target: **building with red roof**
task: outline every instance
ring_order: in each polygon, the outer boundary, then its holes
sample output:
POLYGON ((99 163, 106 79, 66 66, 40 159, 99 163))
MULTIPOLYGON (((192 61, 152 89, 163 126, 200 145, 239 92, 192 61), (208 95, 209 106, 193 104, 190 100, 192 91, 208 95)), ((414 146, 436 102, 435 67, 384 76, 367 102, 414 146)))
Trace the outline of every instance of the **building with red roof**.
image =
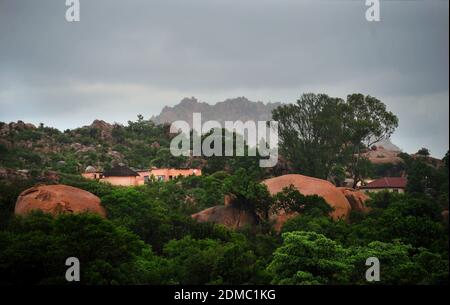
POLYGON ((386 191, 400 193, 404 193, 407 183, 407 178, 405 177, 384 177, 375 180, 371 182, 366 185, 360 187, 360 189, 366 192, 375 192, 386 191))

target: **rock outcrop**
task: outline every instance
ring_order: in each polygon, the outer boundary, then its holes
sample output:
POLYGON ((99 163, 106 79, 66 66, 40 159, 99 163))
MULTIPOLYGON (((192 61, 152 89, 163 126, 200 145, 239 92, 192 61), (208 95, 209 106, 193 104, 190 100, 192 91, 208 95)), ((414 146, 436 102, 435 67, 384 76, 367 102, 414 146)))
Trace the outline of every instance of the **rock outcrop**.
POLYGON ((28 129, 37 129, 35 128, 37 127, 30 123, 26 123, 20 120, 16 122, 12 122, 8 124, 6 123, 1 123, 0 126, 0 136, 3 135, 5 135, 12 132, 21 131, 28 129))
MULTIPOLYGON (((337 188, 330 182, 320 179, 294 174, 290 174, 268 179, 263 181, 272 195, 282 191, 286 187, 293 185, 298 191, 304 195, 317 195, 323 198, 334 210, 330 215, 334 220, 343 219, 347 219, 352 209, 359 211, 367 211, 364 203, 369 197, 363 193, 353 189, 347 188, 337 188)), ((220 223, 232 228, 236 228, 257 223, 255 217, 234 207, 233 202, 234 198, 231 196, 225 196, 223 206, 218 206, 207 209, 191 216, 201 222, 209 222, 220 223)), ((297 215, 297 213, 287 213, 282 210, 270 215, 270 219, 273 221, 275 230, 280 231, 284 223, 289 219, 297 215)))
POLYGON ((7 168, 1 168, 0 166, 0 180, 25 180, 30 178, 30 174, 28 170, 18 170, 7 168))
MULTIPOLYGON (((289 174, 265 180, 263 182, 267 187, 270 193, 274 195, 290 185, 294 186, 298 191, 304 195, 317 195, 323 198, 334 210, 330 215, 334 220, 343 219, 347 219, 351 210, 351 206, 347 199, 341 191, 328 181, 316 178, 295 174, 289 174)), ((280 231, 285 222, 289 219, 296 216, 298 213, 286 213, 282 210, 271 216, 271 220, 274 221, 274 226, 275 230, 280 231)))
POLYGON ((331 183, 328 181, 316 178, 295 174, 289 174, 265 180, 263 182, 267 187, 270 193, 273 195, 292 185, 301 193, 304 195, 317 195, 324 198, 325 200, 334 210, 330 216, 334 219, 347 218, 351 210, 351 207, 348 201, 342 192, 331 183))
POLYGON ((222 206, 215 206, 204 210, 198 213, 192 215, 191 217, 199 222, 210 222, 224 225, 229 228, 237 229, 242 228, 246 226, 252 226, 256 224, 257 220, 255 216, 248 212, 239 209, 229 204, 222 206))
POLYGON ((91 193, 77 188, 65 185, 43 185, 30 188, 22 192, 18 197, 15 208, 15 214, 24 215, 34 210, 38 210, 55 215, 63 213, 78 213, 89 212, 97 214, 103 217, 106 217, 106 212, 102 206, 99 198, 91 193))
POLYGON ((401 152, 401 151, 387 149, 383 146, 374 146, 372 149, 364 153, 363 156, 368 159, 374 164, 396 164, 401 163, 403 162, 402 158, 398 157, 401 152))
POLYGON ((88 129, 93 129, 98 131, 100 139, 104 140, 105 141, 112 141, 112 135, 113 125, 110 124, 102 120, 94 120, 91 125, 82 127, 88 129))
POLYGON ((192 114, 199 111, 202 115, 202 121, 214 120, 219 122, 240 120, 244 122, 249 120, 256 121, 263 121, 270 120, 272 110, 282 104, 278 103, 269 103, 265 104, 261 102, 253 102, 244 97, 239 97, 230 99, 211 105, 203 102, 199 102, 196 98, 192 97, 193 98, 185 98, 178 104, 172 107, 164 107, 159 115, 150 119, 158 124, 169 123, 179 120, 185 121, 192 125, 192 114))
POLYGON ((348 201, 351 207, 351 210, 362 212, 366 212, 368 208, 365 206, 365 202, 370 198, 368 195, 361 191, 352 188, 342 187, 337 188, 342 192, 348 201))

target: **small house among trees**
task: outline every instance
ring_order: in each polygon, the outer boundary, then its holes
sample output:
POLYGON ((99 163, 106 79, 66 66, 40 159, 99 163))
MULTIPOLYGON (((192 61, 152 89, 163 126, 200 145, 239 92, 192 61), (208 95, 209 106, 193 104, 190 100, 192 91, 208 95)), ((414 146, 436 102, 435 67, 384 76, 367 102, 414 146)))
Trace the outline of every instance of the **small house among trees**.
POLYGON ((384 178, 377 179, 371 182, 364 186, 361 186, 360 189, 366 192, 375 192, 386 191, 400 193, 404 193, 407 183, 407 178, 405 177, 382 177, 384 178))
POLYGON ((159 181, 168 181, 180 176, 189 176, 193 175, 200 176, 202 173, 201 169, 181 168, 153 168, 146 170, 133 170, 124 165, 117 165, 110 169, 102 172, 97 170, 90 165, 82 175, 84 178, 93 179, 104 182, 107 182, 113 185, 128 186, 135 186, 142 185, 153 179, 159 181))

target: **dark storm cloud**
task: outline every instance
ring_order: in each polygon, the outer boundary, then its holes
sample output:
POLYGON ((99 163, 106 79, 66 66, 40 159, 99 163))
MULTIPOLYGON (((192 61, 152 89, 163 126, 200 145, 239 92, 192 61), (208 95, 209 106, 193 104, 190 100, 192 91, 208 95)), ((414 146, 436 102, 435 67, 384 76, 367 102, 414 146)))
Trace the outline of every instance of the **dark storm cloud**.
POLYGON ((64 0, 0 0, 0 120, 25 119, 34 122, 40 121, 63 128, 86 124, 94 118, 121 121, 134 118, 136 113, 157 114, 165 104, 175 104, 184 96, 195 96, 212 103, 225 98, 245 95, 254 100, 292 102, 304 91, 323 92, 344 97, 349 92, 361 92, 380 97, 400 117, 400 126, 393 139, 407 151, 427 144, 435 154, 441 155, 448 149, 448 113, 442 113, 448 106, 448 1, 382 1, 381 23, 368 23, 364 17, 364 0, 342 1, 247 0, 243 1, 186 0, 142 1, 81 0, 81 22, 69 23, 64 20, 65 9, 64 0))

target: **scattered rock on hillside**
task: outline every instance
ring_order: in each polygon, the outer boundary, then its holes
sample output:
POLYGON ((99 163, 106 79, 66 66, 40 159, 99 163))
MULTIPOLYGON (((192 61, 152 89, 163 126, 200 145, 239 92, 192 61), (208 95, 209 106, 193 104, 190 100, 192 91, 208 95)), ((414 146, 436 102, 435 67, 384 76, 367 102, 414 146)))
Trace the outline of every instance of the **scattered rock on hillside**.
POLYGON ((373 146, 372 149, 364 153, 363 156, 370 160, 373 164, 396 164, 401 163, 403 162, 402 158, 398 157, 401 152, 401 151, 385 149, 383 146, 373 146))
POLYGON ((0 180, 7 180, 11 181, 18 180, 23 180, 30 179, 31 176, 28 170, 19 170, 7 168, 0 168, 0 180))
POLYGON ((113 125, 110 124, 102 120, 94 120, 90 126, 87 126, 87 128, 95 129, 99 131, 100 133, 100 138, 105 141, 112 141, 112 135, 113 125))
POLYGON ((155 141, 149 146, 152 148, 159 148, 162 146, 158 143, 160 142, 155 141))
POLYGON ((445 162, 442 160, 429 156, 425 156, 415 153, 417 154, 414 154, 410 155, 412 159, 419 160, 436 169, 443 168, 441 167, 445 166, 445 162))
POLYGON ((36 129, 36 126, 30 123, 24 123, 24 122, 20 120, 16 122, 5 123, 1 122, 0 127, 0 136, 6 136, 9 134, 16 133, 29 129, 36 129))
POLYGON ((85 173, 96 173, 97 171, 97 170, 94 166, 90 165, 88 165, 85 169, 85 173))
POLYGON ((45 170, 40 177, 37 178, 40 180, 52 182, 57 182, 60 180, 60 176, 58 172, 50 170, 45 170))
POLYGON ((13 146, 13 144, 9 141, 5 139, 0 139, 0 145, 7 149, 11 149, 13 146))

